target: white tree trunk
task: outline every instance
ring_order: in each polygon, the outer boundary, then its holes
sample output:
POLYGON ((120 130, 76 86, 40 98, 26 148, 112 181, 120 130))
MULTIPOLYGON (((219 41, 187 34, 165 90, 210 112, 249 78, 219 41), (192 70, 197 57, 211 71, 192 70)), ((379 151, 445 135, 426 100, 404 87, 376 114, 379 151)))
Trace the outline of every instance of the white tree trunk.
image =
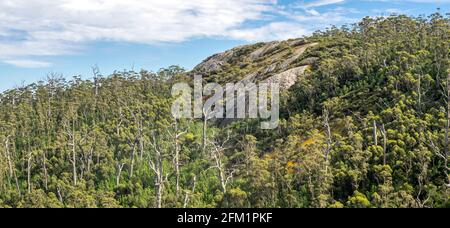
POLYGON ((28 194, 30 194, 32 190, 31 179, 31 174, 32 162, 31 164, 33 157, 32 153, 31 152, 28 156, 27 165, 27 180, 28 194))

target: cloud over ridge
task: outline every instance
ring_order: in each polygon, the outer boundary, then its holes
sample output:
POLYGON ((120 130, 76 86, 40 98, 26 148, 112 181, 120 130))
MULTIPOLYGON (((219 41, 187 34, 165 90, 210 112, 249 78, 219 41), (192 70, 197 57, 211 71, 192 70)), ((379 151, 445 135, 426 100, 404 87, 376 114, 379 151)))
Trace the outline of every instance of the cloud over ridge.
MULTIPOLYGON (((253 42, 298 37, 312 32, 311 24, 318 28, 320 24, 346 23, 353 22, 348 15, 350 9, 342 8, 329 9, 324 12, 316 8, 347 3, 351 0, 292 0, 286 5, 279 0, 123 0, 0 0, 0 61, 6 63, 20 67, 47 67, 52 64, 37 59, 46 56, 61 56, 82 52, 85 45, 91 42, 104 41, 136 43, 153 45, 160 43, 173 43, 186 41, 195 38, 211 38, 215 37, 253 42)), ((423 0, 404 0, 414 2, 436 2, 423 0)), ((365 0, 369 1, 385 1, 383 0, 365 0)), ((448 0, 441 0, 440 2, 448 2, 448 0)))
POLYGON ((269 12, 276 3, 272 0, 229 0, 225 1, 213 0, 191 0, 187 1, 171 0, 160 1, 156 0, 1 0, 0 5, 0 59, 17 58, 23 56, 49 56, 62 55, 74 52, 81 43, 96 41, 114 41, 139 43, 180 42, 193 37, 207 37, 227 34, 229 30, 235 29, 248 20, 260 20, 265 12, 269 12))

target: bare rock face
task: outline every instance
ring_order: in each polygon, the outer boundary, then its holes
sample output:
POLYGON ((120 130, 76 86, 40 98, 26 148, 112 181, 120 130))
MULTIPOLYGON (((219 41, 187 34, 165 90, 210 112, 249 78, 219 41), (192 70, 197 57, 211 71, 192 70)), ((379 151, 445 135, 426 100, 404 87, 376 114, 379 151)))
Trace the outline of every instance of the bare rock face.
POLYGON ((245 85, 249 83, 254 83, 256 82, 259 75, 259 74, 255 72, 245 76, 244 79, 243 78, 240 82, 244 84, 245 85))
POLYGON ((210 61, 205 62, 198 66, 198 70, 204 72, 209 73, 214 72, 218 72, 223 70, 223 68, 222 68, 226 63, 223 61, 218 60, 214 59, 208 60, 210 61))
MULTIPOLYGON (((194 73, 203 75, 206 81, 212 81, 224 85, 227 83, 241 83, 245 88, 248 93, 239 94, 236 100, 246 102, 246 108, 249 108, 248 99, 249 93, 258 91, 258 83, 265 83, 269 84, 278 83, 281 91, 286 91, 296 84, 300 78, 304 75, 306 70, 314 63, 314 59, 305 62, 304 54, 310 48, 318 44, 315 43, 309 43, 301 38, 296 40, 269 42, 271 43, 260 43, 253 45, 241 46, 210 57, 194 68, 194 73)), ((227 124, 234 121, 234 119, 213 119, 216 123, 227 124)), ((236 107, 226 107, 228 113, 237 113, 236 107)), ((225 90, 227 94, 231 91, 225 90)))
POLYGON ((305 70, 310 66, 303 66, 295 68, 294 68, 278 74, 272 77, 268 78, 265 82, 269 84, 274 83, 279 83, 281 91, 282 90, 286 90, 292 87, 297 82, 299 77, 304 74, 305 70))
POLYGON ((276 83, 280 83, 280 89, 285 90, 293 86, 304 73, 307 68, 314 63, 314 59, 309 59, 305 62, 304 54, 310 48, 314 47, 318 43, 311 43, 303 39, 295 39, 286 41, 277 41, 237 47, 219 54, 213 55, 194 68, 193 72, 205 76, 207 81, 213 81, 221 84, 242 82, 244 84, 261 82, 276 83))
POLYGON ((308 44, 308 41, 304 39, 295 39, 290 41, 289 40, 289 45, 294 47, 297 46, 302 46, 308 44))
MULTIPOLYGON (((312 43, 310 44, 305 44, 296 50, 292 56, 286 60, 281 64, 281 69, 286 70, 288 69, 290 65, 300 58, 308 48, 312 47, 317 45, 317 43, 312 43)), ((297 45, 296 42, 295 44, 297 45)))
POLYGON ((277 42, 272 42, 268 43, 262 47, 251 53, 250 56, 251 60, 255 61, 256 60, 259 58, 263 57, 263 56, 277 48, 277 46, 281 43, 276 41, 277 42))
POLYGON ((222 70, 226 63, 223 59, 224 59, 225 53, 220 53, 222 54, 217 54, 213 56, 210 57, 203 62, 197 66, 196 66, 194 70, 196 71, 200 71, 205 73, 218 72, 222 70))
POLYGON ((226 51, 222 53, 216 54, 208 58, 194 68, 194 71, 205 73, 212 73, 219 72, 225 69, 228 64, 233 58, 238 50, 243 47, 237 47, 230 50, 226 51))
POLYGON ((263 74, 269 74, 275 71, 277 68, 279 64, 280 63, 274 63, 270 65, 264 70, 263 74))

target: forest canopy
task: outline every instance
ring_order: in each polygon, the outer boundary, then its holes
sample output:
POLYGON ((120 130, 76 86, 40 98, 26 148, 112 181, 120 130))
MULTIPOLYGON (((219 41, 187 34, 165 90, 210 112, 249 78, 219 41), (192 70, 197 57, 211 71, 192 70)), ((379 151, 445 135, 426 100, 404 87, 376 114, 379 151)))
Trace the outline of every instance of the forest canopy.
MULTIPOLYGON (((192 73, 175 66, 155 72, 117 72, 109 76, 103 76, 94 71, 94 80, 85 80, 79 77, 69 80, 53 74, 47 80, 0 93, 0 207, 75 207, 124 208, 201 207, 301 208, 305 207, 334 208, 396 208, 400 207, 437 208, 450 207, 450 61, 450 16, 437 13, 426 17, 393 16, 384 18, 366 18, 356 24, 314 33, 305 42, 314 43, 294 64, 309 63, 310 67, 289 90, 283 91, 280 126, 277 130, 267 131, 259 129, 259 122, 243 120, 225 124, 196 120, 175 120, 171 114, 171 87, 175 82, 191 80, 192 73)), ((244 67, 238 52, 233 56, 235 65, 229 66, 237 76, 244 67)), ((211 72, 206 77, 212 81, 220 81, 221 72, 211 72)), ((282 57, 273 61, 284 61, 282 57)))

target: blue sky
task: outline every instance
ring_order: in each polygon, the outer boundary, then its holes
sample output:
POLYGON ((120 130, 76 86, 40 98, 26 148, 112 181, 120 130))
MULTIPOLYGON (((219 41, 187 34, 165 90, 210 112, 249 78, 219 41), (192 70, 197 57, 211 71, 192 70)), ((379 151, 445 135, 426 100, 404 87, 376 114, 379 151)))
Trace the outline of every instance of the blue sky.
POLYGON ((440 8, 443 13, 450 12, 450 0, 278 0, 127 0, 0 0, 0 91, 44 79, 48 73, 60 73, 69 78, 75 75, 80 75, 84 78, 91 78, 91 66, 97 65, 103 75, 111 74, 114 70, 135 69, 155 70, 172 65, 178 65, 190 69, 208 56, 242 44, 299 37, 307 35, 316 30, 325 28, 331 25, 340 25, 355 22, 365 16, 386 16, 393 13, 413 15, 428 15, 440 8))

